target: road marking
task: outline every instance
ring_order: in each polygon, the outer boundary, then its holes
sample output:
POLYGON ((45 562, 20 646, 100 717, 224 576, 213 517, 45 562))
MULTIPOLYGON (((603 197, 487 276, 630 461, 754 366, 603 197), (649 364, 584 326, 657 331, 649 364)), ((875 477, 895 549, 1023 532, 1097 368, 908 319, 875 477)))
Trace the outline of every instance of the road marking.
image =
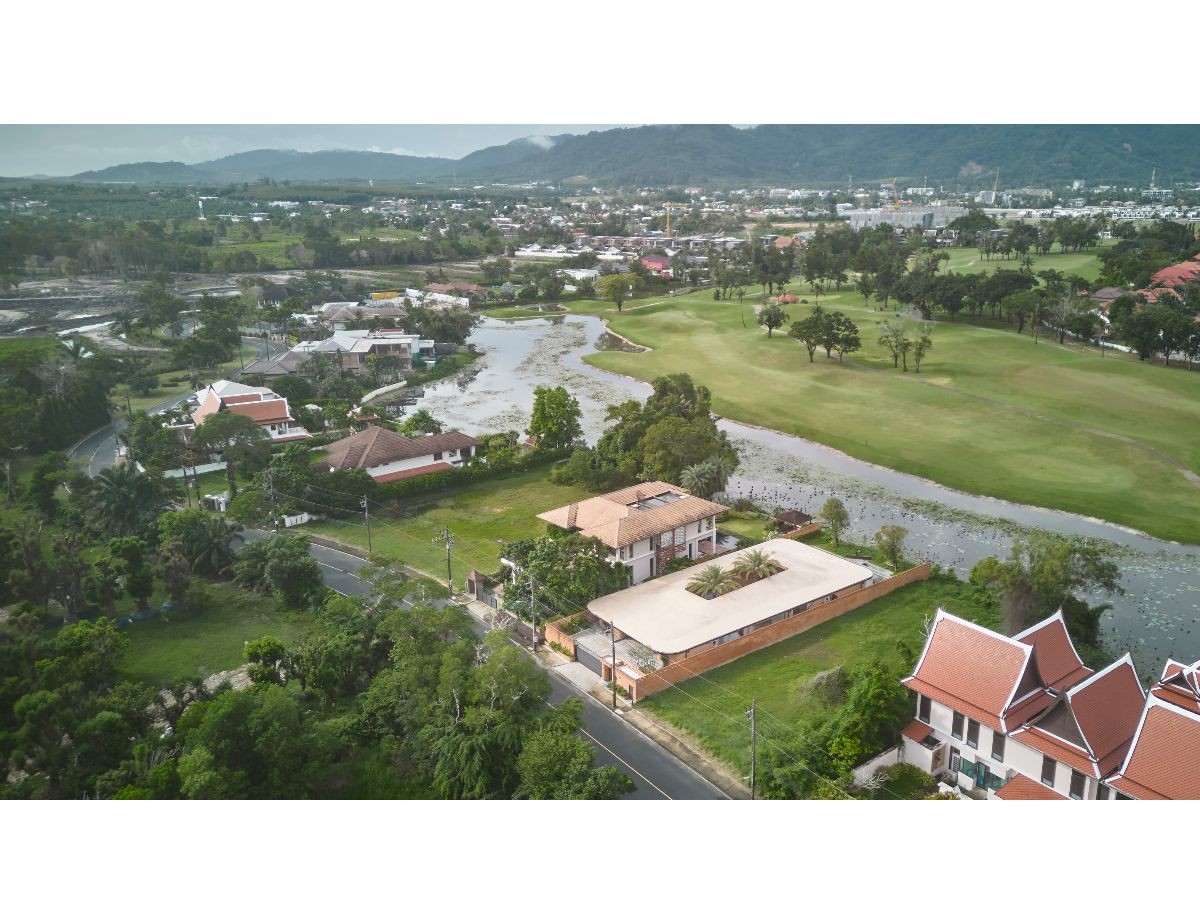
POLYGON ((675 799, 668 794, 627 761, 581 726, 578 730, 599 746, 603 748, 630 770, 640 777, 649 785, 661 794, 665 798, 669 800, 675 799))

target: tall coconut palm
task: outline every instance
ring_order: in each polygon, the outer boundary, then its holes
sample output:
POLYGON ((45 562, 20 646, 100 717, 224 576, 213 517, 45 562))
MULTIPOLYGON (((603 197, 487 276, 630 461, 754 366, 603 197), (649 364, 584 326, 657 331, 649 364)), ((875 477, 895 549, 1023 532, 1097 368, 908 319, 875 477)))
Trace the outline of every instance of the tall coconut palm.
POLYGON ((232 545, 233 541, 241 536, 243 531, 243 525, 223 519, 207 518, 188 530, 184 535, 183 544, 187 556, 192 562, 192 569, 197 572, 210 575, 219 575, 227 571, 234 561, 235 555, 232 545))
POLYGON ((717 564, 712 564, 705 567, 689 580, 686 586, 688 590, 707 599, 712 599, 737 587, 737 582, 731 574, 725 571, 717 564))
POLYGON ((775 574, 782 570, 782 566, 778 561, 762 550, 751 550, 746 552, 739 558, 730 571, 735 577, 745 580, 759 580, 775 574))
POLYGON ((131 465, 120 465, 103 471, 93 479, 89 496, 89 510, 99 526, 109 535, 126 536, 135 534, 151 526, 167 506, 167 493, 161 479, 149 473, 140 473, 131 465))

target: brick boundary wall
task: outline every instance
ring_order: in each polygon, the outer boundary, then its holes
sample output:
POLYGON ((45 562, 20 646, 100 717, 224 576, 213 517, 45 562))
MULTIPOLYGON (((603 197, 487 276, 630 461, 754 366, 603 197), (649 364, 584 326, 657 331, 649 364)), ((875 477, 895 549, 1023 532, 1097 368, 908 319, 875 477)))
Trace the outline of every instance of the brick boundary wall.
POLYGON ((863 588, 841 593, 837 598, 752 632, 741 638, 704 650, 668 665, 635 681, 618 672, 618 683, 630 690, 630 696, 635 702, 658 691, 739 658, 762 648, 779 642, 869 603, 911 583, 928 579, 931 573, 931 562, 925 563, 863 588))
POLYGON ((576 659, 575 643, 572 637, 562 630, 562 626, 574 621, 586 614, 581 612, 547 623, 544 627, 544 638, 547 644, 552 642, 558 644, 567 650, 572 659, 576 659))
POLYGON ((786 533, 782 533, 777 537, 787 539, 799 539, 821 531, 821 524, 818 522, 811 522, 786 533))

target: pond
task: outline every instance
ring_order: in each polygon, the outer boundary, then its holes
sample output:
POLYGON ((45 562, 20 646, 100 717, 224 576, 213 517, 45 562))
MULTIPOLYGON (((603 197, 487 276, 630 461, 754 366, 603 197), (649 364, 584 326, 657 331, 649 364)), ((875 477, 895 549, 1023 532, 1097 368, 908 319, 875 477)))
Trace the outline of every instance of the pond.
MULTIPOLYGON (((881 525, 897 523, 908 529, 909 550, 965 576, 981 557, 1007 554, 1014 537, 1040 530, 1080 536, 1108 543, 1121 566, 1124 596, 1088 600, 1113 603, 1115 608, 1104 616, 1105 635, 1113 649, 1132 652, 1142 676, 1158 675, 1167 656, 1191 662, 1200 657, 1200 548, 1153 539, 1113 524, 1076 515, 959 492, 927 480, 857 460, 831 448, 801 438, 722 419, 721 423, 741 455, 741 465, 727 488, 731 497, 749 497, 769 509, 779 506, 815 513, 827 497, 837 494, 852 515, 849 539, 866 543, 881 525)), ((417 404, 451 426, 475 433, 525 429, 536 386, 565 386, 580 402, 586 439, 593 443, 603 431, 606 406, 632 399, 644 400, 650 393, 649 385, 588 366, 581 358, 602 349, 620 353, 631 349, 612 337, 596 317, 570 314, 519 320, 484 319, 470 338, 484 354, 473 366, 449 380, 427 386, 417 404)))

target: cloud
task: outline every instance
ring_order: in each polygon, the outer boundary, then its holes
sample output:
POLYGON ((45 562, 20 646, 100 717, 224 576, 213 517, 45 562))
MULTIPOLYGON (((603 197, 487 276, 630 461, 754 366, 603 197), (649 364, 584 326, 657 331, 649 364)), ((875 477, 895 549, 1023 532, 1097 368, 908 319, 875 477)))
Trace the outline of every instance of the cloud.
POLYGON ((550 150, 555 144, 554 140, 550 137, 545 135, 535 135, 524 138, 525 141, 538 147, 544 150, 550 150))
POLYGON ((395 147, 387 148, 377 145, 374 145, 364 148, 367 152, 388 153, 402 156, 423 157, 437 157, 438 154, 418 151, 403 147, 395 147))

